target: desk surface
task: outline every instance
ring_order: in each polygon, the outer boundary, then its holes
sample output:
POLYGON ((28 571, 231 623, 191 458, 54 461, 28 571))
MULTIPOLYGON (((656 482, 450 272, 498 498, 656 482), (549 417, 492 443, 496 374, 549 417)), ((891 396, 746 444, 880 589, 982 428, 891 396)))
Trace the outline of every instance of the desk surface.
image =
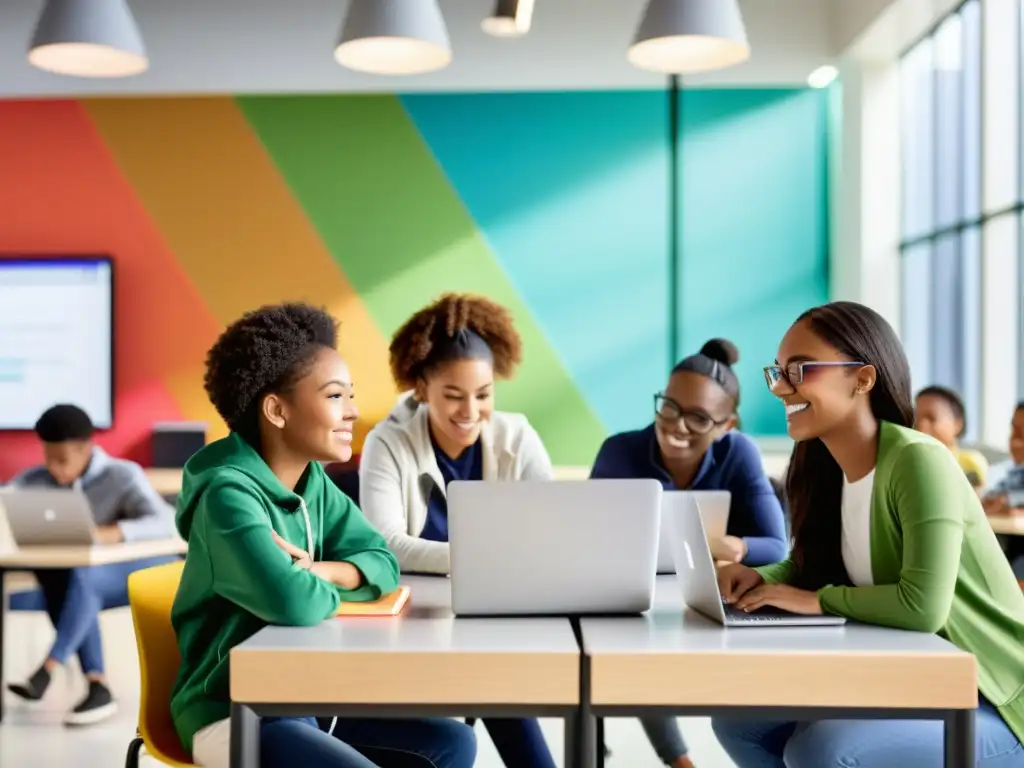
POLYGON ((183 469, 147 468, 145 471, 146 476, 152 486, 159 494, 172 496, 180 493, 182 485, 183 469))
POLYGON ((328 620, 313 628, 267 627, 231 651, 231 695, 235 701, 261 703, 330 704, 403 704, 576 705, 579 700, 579 649, 568 620, 556 618, 495 619, 485 618, 454 619, 450 609, 450 581, 444 577, 403 577, 411 592, 409 604, 400 617, 347 617, 328 620))
POLYGON ((655 609, 643 617, 582 620, 583 648, 591 659, 591 694, 594 705, 731 706, 792 706, 904 708, 969 708, 978 704, 975 658, 935 635, 856 624, 839 627, 748 627, 728 629, 682 606, 680 597, 673 604, 670 577, 660 577, 655 609))
POLYGON ((5 552, 0 552, 0 567, 9 570, 44 568, 70 568, 95 565, 103 565, 159 556, 185 554, 188 545, 180 539, 174 539, 143 541, 118 544, 87 546, 39 546, 23 547, 5 552))

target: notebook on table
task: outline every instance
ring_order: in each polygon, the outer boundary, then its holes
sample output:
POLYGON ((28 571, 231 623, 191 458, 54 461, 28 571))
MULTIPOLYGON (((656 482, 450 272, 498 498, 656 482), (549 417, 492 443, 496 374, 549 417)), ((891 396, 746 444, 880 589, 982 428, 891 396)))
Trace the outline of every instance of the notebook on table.
POLYGON ((397 616, 403 609, 407 603, 410 596, 410 590, 408 586, 403 585, 392 592, 376 600, 367 602, 341 602, 335 616, 340 617, 365 616, 397 616))

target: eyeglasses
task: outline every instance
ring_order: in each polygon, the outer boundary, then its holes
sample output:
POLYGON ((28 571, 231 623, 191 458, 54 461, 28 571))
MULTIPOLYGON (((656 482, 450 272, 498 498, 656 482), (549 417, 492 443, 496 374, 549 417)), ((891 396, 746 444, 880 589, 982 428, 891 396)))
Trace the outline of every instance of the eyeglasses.
POLYGON ((856 361, 804 361, 791 363, 785 367, 777 365, 767 366, 763 369, 766 382, 769 389, 773 391, 779 383, 784 380, 793 386, 803 383, 806 369, 813 370, 817 368, 858 367, 866 365, 865 363, 856 361))
POLYGON ((655 415, 666 421, 675 423, 681 420, 689 431, 696 434, 705 434, 711 431, 714 427, 724 425, 730 417, 717 421, 707 414, 696 412, 686 411, 674 401, 660 393, 654 395, 655 415))

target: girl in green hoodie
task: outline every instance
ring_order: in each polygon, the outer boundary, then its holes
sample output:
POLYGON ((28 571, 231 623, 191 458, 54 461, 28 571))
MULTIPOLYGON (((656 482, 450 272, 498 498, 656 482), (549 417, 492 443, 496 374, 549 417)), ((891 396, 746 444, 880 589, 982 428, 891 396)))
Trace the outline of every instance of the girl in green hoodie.
MULTIPOLYGON (((229 758, 229 650, 267 625, 312 626, 333 616, 342 601, 370 601, 398 587, 398 564, 378 532, 370 526, 358 508, 325 477, 320 461, 348 461, 352 452, 352 425, 357 416, 350 373, 336 348, 336 322, 329 314, 301 303, 260 308, 231 325, 208 353, 205 386, 210 399, 231 430, 230 435, 203 448, 186 464, 176 526, 190 546, 172 614, 182 662, 171 700, 171 715, 184 745, 199 766, 226 768, 229 758)), ((330 734, 321 730, 314 718, 265 718, 261 725, 261 764, 266 768, 301 765, 305 768, 369 768, 409 764, 410 755, 439 768, 471 768, 477 748, 472 730, 451 719, 392 720, 341 719, 330 734)))

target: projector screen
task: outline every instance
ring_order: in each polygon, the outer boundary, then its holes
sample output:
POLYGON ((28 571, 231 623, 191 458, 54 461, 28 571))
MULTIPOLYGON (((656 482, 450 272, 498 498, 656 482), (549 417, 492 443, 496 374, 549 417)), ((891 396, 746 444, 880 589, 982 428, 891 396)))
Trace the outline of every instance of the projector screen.
POLYGON ((113 420, 113 281, 111 260, 106 257, 64 257, 28 258, 0 255, 0 430, 31 430, 41 413, 56 403, 71 403, 85 409, 97 428, 110 428, 113 420))

